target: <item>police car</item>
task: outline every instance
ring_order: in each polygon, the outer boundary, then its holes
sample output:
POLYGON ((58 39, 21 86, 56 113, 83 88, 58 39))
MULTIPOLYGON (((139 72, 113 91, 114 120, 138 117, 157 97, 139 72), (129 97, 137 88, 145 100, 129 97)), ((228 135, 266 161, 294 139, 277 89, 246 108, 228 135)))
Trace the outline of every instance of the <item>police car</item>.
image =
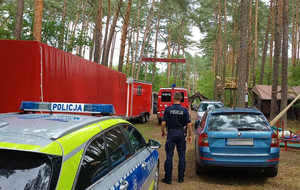
POLYGON ((19 113, 14 113, 0 114, 0 189, 61 189, 65 190, 70 189, 158 189, 159 157, 156 149, 160 147, 160 143, 151 139, 146 143, 140 132, 130 123, 120 118, 111 116, 95 117, 82 114, 51 113, 60 111, 64 112, 71 111, 105 115, 114 113, 113 105, 93 104, 57 103, 37 102, 22 102, 21 109, 25 112, 19 113), (51 111, 47 113, 32 114, 38 111, 51 111))

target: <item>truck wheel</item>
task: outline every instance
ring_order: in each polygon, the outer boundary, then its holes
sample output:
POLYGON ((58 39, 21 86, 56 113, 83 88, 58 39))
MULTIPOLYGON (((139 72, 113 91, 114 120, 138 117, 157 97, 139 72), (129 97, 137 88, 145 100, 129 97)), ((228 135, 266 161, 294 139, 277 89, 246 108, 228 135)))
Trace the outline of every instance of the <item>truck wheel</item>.
POLYGON ((158 124, 161 125, 162 121, 162 119, 158 119, 158 124))
POLYGON ((149 116, 150 115, 146 114, 145 115, 146 122, 150 121, 149 120, 149 116))
POLYGON ((146 118, 145 113, 140 119, 141 123, 145 123, 146 122, 146 118))

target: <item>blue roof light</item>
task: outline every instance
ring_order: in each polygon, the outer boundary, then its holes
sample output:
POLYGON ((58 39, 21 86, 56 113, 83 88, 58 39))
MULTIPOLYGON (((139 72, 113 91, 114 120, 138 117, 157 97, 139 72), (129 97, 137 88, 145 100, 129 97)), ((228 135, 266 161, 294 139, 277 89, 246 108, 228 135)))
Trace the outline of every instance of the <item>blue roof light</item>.
POLYGON ((38 111, 59 112, 67 112, 86 113, 99 114, 106 115, 115 114, 115 110, 113 105, 111 104, 93 104, 73 103, 51 102, 35 102, 23 101, 20 106, 20 110, 27 111, 38 111))

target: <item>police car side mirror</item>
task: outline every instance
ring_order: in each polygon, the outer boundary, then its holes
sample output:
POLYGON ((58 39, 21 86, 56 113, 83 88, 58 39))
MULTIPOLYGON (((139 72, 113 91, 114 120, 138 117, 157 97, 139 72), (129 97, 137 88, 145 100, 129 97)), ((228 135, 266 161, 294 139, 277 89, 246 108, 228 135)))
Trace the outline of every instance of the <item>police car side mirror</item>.
POLYGON ((147 144, 149 148, 153 149, 157 149, 161 147, 160 141, 159 143, 158 141, 151 139, 150 138, 147 144))

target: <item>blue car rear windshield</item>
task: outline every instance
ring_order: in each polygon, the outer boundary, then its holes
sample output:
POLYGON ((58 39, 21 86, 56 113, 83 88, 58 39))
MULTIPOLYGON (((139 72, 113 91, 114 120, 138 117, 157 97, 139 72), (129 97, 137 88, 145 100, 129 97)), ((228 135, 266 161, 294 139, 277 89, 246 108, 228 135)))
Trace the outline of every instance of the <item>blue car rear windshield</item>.
POLYGON ((239 113, 227 113, 223 114, 213 114, 208 118, 207 129, 209 131, 270 131, 270 129, 264 116, 260 114, 239 113))

